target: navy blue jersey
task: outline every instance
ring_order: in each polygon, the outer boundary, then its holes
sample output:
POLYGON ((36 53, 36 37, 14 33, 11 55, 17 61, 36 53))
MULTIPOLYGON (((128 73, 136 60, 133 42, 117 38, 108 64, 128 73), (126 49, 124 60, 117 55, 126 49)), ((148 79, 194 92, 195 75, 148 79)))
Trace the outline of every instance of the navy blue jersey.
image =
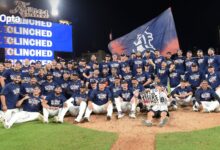
POLYGON ((23 111, 32 112, 40 112, 42 109, 41 100, 40 96, 36 97, 31 94, 30 96, 29 94, 29 98, 23 102, 23 111))
POLYGON ((128 89, 129 90, 125 90, 123 88, 120 92, 119 96, 124 100, 122 101, 130 102, 132 97, 133 97, 133 95, 132 91, 128 89))
MULTIPOLYGON (((183 88, 180 86, 178 86, 178 87, 174 89, 171 93, 172 96, 176 95, 175 94, 179 95, 186 94, 190 92, 192 92, 192 88, 189 86, 185 86, 187 87, 183 88)), ((185 98, 186 98, 186 97, 185 96, 185 98)))
POLYGON ((73 105, 78 106, 80 105, 79 101, 82 101, 87 102, 88 98, 88 94, 84 93, 80 93, 78 94, 73 97, 74 99, 73 103, 72 101, 73 105))
POLYGON ((122 89, 120 85, 118 86, 114 85, 110 87, 112 94, 113 98, 117 98, 119 96, 121 89, 122 89))
POLYGON ((123 62, 120 62, 120 73, 124 72, 123 71, 123 68, 126 68, 124 67, 129 66, 129 62, 127 61, 123 62))
POLYGON ((106 88, 102 91, 98 90, 98 89, 93 91, 90 95, 89 99, 95 104, 100 106, 106 104, 108 101, 112 100, 112 95, 109 89, 106 88))
POLYGON ((130 89, 132 92, 133 92, 137 90, 140 92, 144 91, 146 89, 142 86, 144 85, 139 84, 137 85, 132 85, 130 89))
MULTIPOLYGON (((154 73, 155 71, 155 69, 153 65, 149 63, 150 59, 144 59, 143 62, 144 66, 149 65, 149 72, 154 73)), ((153 60, 152 59, 152 61, 153 61, 153 60)))
POLYGON ((48 105, 54 107, 63 107, 63 103, 66 101, 66 97, 65 96, 61 94, 62 95, 56 95, 55 93, 51 93, 53 94, 48 95, 45 100, 46 100, 48 105))
POLYGON ((212 101, 216 100, 220 101, 220 99, 218 95, 217 95, 213 89, 209 88, 205 90, 201 88, 197 90, 196 90, 195 94, 196 100, 200 105, 202 101, 212 101))
POLYGON ((204 74, 198 71, 197 72, 193 72, 189 71, 191 72, 186 73, 185 78, 191 85, 192 88, 196 88, 200 86, 201 81, 205 79, 205 78, 204 74))
POLYGON ((185 62, 185 71, 189 72, 190 70, 191 72, 191 68, 192 64, 196 63, 196 60, 192 58, 193 59, 186 59, 185 62))
POLYGON ((176 57, 174 60, 174 61, 176 68, 177 69, 183 72, 185 72, 185 57, 183 56, 179 57, 176 57))
POLYGON ((158 56, 160 57, 155 58, 157 57, 154 58, 154 62, 156 66, 157 69, 161 67, 161 63, 166 59, 162 56, 158 56))
POLYGON ((217 72, 219 70, 220 58, 219 56, 213 55, 215 56, 210 56, 206 59, 209 59, 207 61, 209 66, 210 65, 214 66, 214 67, 217 72))
POLYGON ((109 76, 108 76, 107 80, 108 78, 108 84, 109 86, 113 86, 115 81, 115 76, 111 75, 109 76))
POLYGON ((28 73, 29 71, 30 66, 23 66, 21 70, 21 73, 28 73))
POLYGON ((36 86, 36 84, 33 85, 29 83, 22 83, 20 87, 21 87, 21 95, 32 94, 33 92, 34 86, 36 86))
POLYGON ((61 79, 57 82, 61 87, 62 89, 62 91, 64 94, 67 90, 70 80, 69 79, 65 80, 63 78, 61 79))
POLYGON ((208 81, 210 86, 214 89, 220 85, 220 74, 216 72, 212 74, 208 73, 207 80, 208 81))
POLYGON ((167 63, 167 68, 169 68, 171 63, 173 63, 173 60, 171 59, 165 59, 166 65, 167 63))
POLYGON ((58 85, 57 83, 53 81, 51 82, 45 81, 47 82, 44 82, 41 86, 42 91, 43 95, 47 96, 48 95, 54 92, 55 87, 58 85))
POLYGON ((169 73, 168 69, 158 69, 156 74, 160 80, 161 84, 166 87, 167 85, 169 74, 169 73))
POLYGON ((120 63, 117 61, 111 61, 109 64, 110 69, 115 68, 117 68, 119 71, 120 67, 119 69, 120 66, 120 63))
POLYGON ((16 108, 16 104, 19 99, 20 93, 20 85, 18 84, 13 83, 15 82, 11 82, 7 84, 6 84, 4 88, 2 89, 1 94, 2 95, 4 95, 6 100, 6 104, 8 109, 12 109, 16 108))
POLYGON ((100 70, 101 72, 103 68, 108 68, 109 70, 109 62, 102 62, 98 65, 100 66, 100 70))
POLYGON ((6 84, 12 82, 13 78, 17 75, 21 75, 21 71, 16 71, 13 69, 8 69, 6 70, 5 70, 2 76, 6 78, 5 82, 6 84))
POLYGON ((99 90, 97 88, 95 89, 90 89, 88 92, 88 98, 92 96, 90 95, 94 92, 92 91, 99 90))
POLYGON ((176 70, 174 70, 171 72, 169 74, 170 87, 172 88, 178 86, 180 84, 181 76, 182 72, 178 70, 174 69, 176 70))
POLYGON ((128 82, 129 85, 131 85, 131 81, 132 77, 133 77, 131 72, 129 73, 122 73, 121 76, 122 74, 122 79, 128 82))
POLYGON ((28 82, 26 83, 30 82, 32 76, 33 78, 34 74, 29 74, 29 72, 23 72, 25 73, 21 73, 21 78, 23 82, 28 82))
POLYGON ((79 94, 80 90, 80 88, 82 85, 81 80, 77 80, 73 81, 74 80, 70 81, 68 86, 67 89, 67 94, 70 96, 74 95, 79 94))
POLYGON ((140 74, 136 74, 135 77, 140 84, 144 84, 150 77, 151 76, 147 73, 144 73, 140 74))
POLYGON ((54 78, 53 78, 55 82, 59 82, 61 79, 63 75, 63 70, 54 69, 52 72, 52 74, 54 78))
POLYGON ((199 70, 204 73, 207 73, 208 59, 208 57, 206 56, 202 57, 198 57, 197 59, 197 63, 199 67, 199 70))
POLYGON ((36 76, 38 84, 41 85, 45 82, 46 82, 46 78, 47 77, 38 75, 36 76))

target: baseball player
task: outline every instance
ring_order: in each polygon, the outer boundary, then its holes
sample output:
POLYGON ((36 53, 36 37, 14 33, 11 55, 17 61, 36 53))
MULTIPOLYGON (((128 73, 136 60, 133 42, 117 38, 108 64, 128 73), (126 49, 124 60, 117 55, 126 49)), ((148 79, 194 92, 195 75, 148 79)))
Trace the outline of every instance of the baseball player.
POLYGON ((185 80, 186 80, 190 83, 192 90, 193 88, 193 93, 200 85, 201 81, 205 79, 205 75, 198 69, 198 65, 194 63, 193 65, 192 63, 191 70, 192 71, 187 72, 185 76, 185 80))
POLYGON ((118 92, 118 95, 115 95, 114 99, 115 101, 116 107, 118 114, 117 118, 119 119, 123 118, 125 114, 123 113, 128 112, 129 112, 129 116, 132 118, 135 118, 134 113, 136 108, 137 102, 134 96, 133 95, 131 89, 130 91, 128 85, 127 81, 122 81, 121 85, 122 89, 118 92))
POLYGON ((11 118, 12 114, 19 111, 19 110, 20 109, 16 108, 16 104, 19 99, 20 93, 20 88, 21 76, 19 75, 15 75, 13 78, 13 82, 8 83, 2 90, 1 93, 1 107, 0 114, 3 114, 0 117, 1 118, 7 121, 8 120, 11 118))
POLYGON ((220 76, 219 72, 216 72, 214 66, 210 65, 208 67, 207 81, 208 81, 210 86, 214 89, 219 96, 220 96, 220 76))
POLYGON ((192 101, 192 97, 193 93, 191 88, 192 87, 188 86, 188 84, 186 80, 181 80, 180 85, 181 86, 176 87, 171 93, 172 96, 177 103, 178 104, 181 106, 188 106, 192 101))
POLYGON ((39 113, 42 109, 41 101, 42 101, 40 97, 41 88, 39 86, 35 86, 33 92, 33 94, 27 95, 16 103, 17 108, 22 107, 23 109, 24 110, 14 113, 12 116, 9 120, 5 120, 3 123, 4 127, 8 129, 11 128, 14 123, 21 123, 36 120, 42 120, 43 116, 39 113))
POLYGON ((46 81, 41 85, 42 89, 42 94, 45 96, 47 96, 53 93, 54 90, 57 85, 57 83, 53 80, 53 76, 49 71, 48 74, 46 76, 46 81))
POLYGON ((72 95, 74 96, 72 97, 65 101, 65 102, 62 109, 61 110, 61 111, 55 119, 57 122, 61 122, 62 124, 65 115, 67 112, 68 110, 70 114, 75 117, 76 116, 77 116, 75 120, 73 120, 77 123, 80 123, 82 120, 82 118, 85 112, 87 104, 88 97, 86 89, 86 87, 84 85, 80 87, 80 93, 76 95, 72 95))
POLYGON ((151 107, 148 112, 147 115, 147 120, 145 120, 144 119, 143 124, 149 127, 151 127, 153 124, 152 120, 154 119, 152 118, 160 118, 160 121, 159 126, 162 127, 168 122, 169 112, 168 113, 167 98, 167 94, 164 92, 161 84, 157 84, 156 86, 155 84, 155 89, 151 90, 152 96, 153 99, 151 103, 151 107))
POLYGON ((89 122, 89 118, 92 112, 97 113, 106 113, 107 111, 107 120, 111 120, 112 115, 113 111, 112 99, 112 95, 108 88, 106 88, 106 83, 105 81, 101 81, 100 83, 99 81, 99 85, 98 89, 93 91, 90 95, 88 101, 88 106, 86 110, 84 118, 84 122, 89 122))
POLYGON ((183 54, 182 50, 178 50, 177 53, 177 57, 175 57, 174 62, 176 66, 176 69, 180 70, 181 72, 185 72, 185 56, 181 55, 183 54))
MULTIPOLYGON (((58 85, 57 85, 54 90, 55 93, 53 93, 45 97, 42 103, 43 109, 43 114, 44 118, 43 122, 45 123, 49 123, 48 117, 51 116, 55 116, 60 114, 63 107, 63 104, 66 100, 66 96, 65 98, 62 94, 62 88, 58 85)), ((57 122, 56 117, 54 117, 54 121, 57 122)))
MULTIPOLYGON (((203 80, 201 84, 201 88, 197 89, 195 93, 196 101, 195 105, 197 109, 197 111, 201 111, 206 113, 209 112, 219 112, 219 106, 220 98, 213 89, 209 87, 208 81, 204 80, 203 80)), ((196 111, 195 109, 194 111, 196 111)))

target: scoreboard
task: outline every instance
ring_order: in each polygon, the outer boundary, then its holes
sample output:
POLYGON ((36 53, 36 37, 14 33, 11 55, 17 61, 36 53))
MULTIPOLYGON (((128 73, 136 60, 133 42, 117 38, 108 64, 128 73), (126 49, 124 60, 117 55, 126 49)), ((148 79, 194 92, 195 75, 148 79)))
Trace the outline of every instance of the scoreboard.
POLYGON ((13 23, 7 23, 0 22, 0 48, 5 48, 5 58, 14 61, 28 59, 34 61, 40 60, 44 64, 49 62, 54 59, 54 52, 73 52, 72 41, 72 25, 67 25, 40 20, 26 19, 21 18, 19 22, 13 23))

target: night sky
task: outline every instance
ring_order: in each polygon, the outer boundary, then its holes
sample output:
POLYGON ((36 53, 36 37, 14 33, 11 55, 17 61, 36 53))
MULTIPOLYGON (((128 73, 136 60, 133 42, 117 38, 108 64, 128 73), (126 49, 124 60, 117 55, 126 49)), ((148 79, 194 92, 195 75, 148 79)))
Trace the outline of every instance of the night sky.
MULTIPOLYGON (((161 13, 169 7, 171 6, 176 26, 178 36, 181 48, 185 51, 188 50, 194 50, 200 48, 206 52, 208 47, 215 47, 220 54, 220 43, 218 25, 220 29, 220 0, 199 1, 195 0, 193 2, 188 0, 147 0, 143 1, 135 0, 137 1, 125 0, 60 0, 61 2, 59 6, 59 16, 52 19, 55 21, 61 19, 66 19, 72 21, 73 29, 73 40, 74 52, 76 56, 79 56, 82 52, 102 50, 108 52, 109 34, 112 30, 113 35, 113 39, 124 35, 155 17, 161 13)), ((32 6, 44 9, 50 9, 50 6, 47 0, 22 0, 32 2, 32 6)))

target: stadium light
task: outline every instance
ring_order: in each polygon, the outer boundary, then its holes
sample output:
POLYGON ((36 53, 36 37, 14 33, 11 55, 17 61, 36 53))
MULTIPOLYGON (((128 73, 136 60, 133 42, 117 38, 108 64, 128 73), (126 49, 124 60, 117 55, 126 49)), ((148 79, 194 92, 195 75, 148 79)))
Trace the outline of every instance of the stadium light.
POLYGON ((49 0, 51 7, 51 13, 53 16, 57 16, 59 13, 58 9, 58 5, 60 0, 49 0))
POLYGON ((54 16, 58 16, 58 10, 56 9, 52 9, 51 14, 54 16))

